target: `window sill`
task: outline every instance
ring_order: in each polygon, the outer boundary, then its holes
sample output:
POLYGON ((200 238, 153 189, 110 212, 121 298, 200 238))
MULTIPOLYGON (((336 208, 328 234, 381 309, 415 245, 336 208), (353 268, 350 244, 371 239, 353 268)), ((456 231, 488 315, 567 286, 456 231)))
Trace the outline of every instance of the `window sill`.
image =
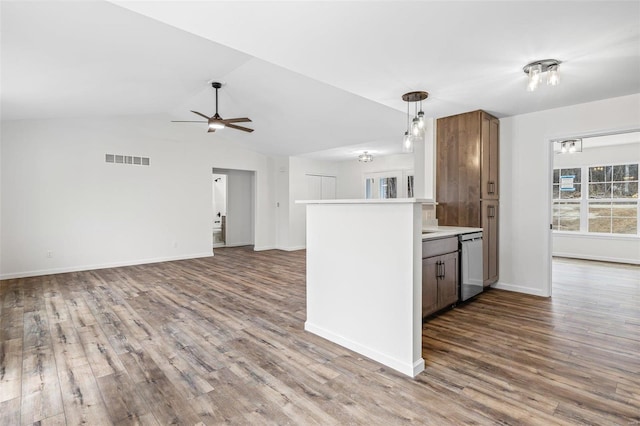
POLYGON ((593 239, 616 240, 640 240, 640 236, 636 234, 636 235, 617 234, 595 233, 576 232, 566 231, 555 231, 551 231, 554 236, 565 237, 569 237, 586 238, 593 239))

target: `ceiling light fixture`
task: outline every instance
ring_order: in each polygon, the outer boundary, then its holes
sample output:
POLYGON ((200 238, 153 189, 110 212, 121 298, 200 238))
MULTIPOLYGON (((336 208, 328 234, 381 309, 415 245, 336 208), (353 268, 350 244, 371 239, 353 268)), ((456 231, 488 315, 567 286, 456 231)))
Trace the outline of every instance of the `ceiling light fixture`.
POLYGON ((402 94, 402 98, 407 104, 407 128, 404 134, 402 146, 402 152, 407 153, 412 153, 414 149, 414 143, 418 140, 424 138, 426 125, 424 115, 422 108, 422 101, 428 98, 428 92, 424 91, 415 91, 402 94), (413 119, 411 119, 410 112, 410 103, 414 103, 414 114, 413 119), (418 102, 420 102, 420 109, 418 112, 418 102))
POLYGON ((373 156, 366 151, 363 152, 363 153, 358 156, 358 161, 367 163, 368 162, 372 162, 373 160, 373 156))
POLYGON ((532 62, 524 66, 523 69, 524 73, 528 75, 527 91, 535 91, 542 80, 542 74, 547 72, 546 79, 547 85, 555 86, 559 84, 559 71, 558 69, 561 61, 554 59, 546 59, 532 62))
POLYGON ((557 141, 558 144, 560 144, 560 153, 573 153, 582 152, 582 139, 571 139, 569 140, 557 141))

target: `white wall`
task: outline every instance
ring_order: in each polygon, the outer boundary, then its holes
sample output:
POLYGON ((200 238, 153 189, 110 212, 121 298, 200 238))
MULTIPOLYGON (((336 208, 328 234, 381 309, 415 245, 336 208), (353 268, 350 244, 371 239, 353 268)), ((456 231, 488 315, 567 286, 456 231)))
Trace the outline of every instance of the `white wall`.
POLYGON ((263 155, 242 149, 214 136, 170 123, 168 117, 141 116, 134 118, 4 121, 1 130, 1 179, 2 189, 0 277, 5 278, 211 255, 211 228, 212 206, 211 167, 256 170, 256 218, 255 241, 256 249, 272 248, 275 243, 273 196, 273 160, 263 155), (105 153, 148 156, 151 160, 150 167, 105 163, 105 153))
MULTIPOLYGON (((338 163, 334 162, 314 160, 300 157, 289 157, 289 231, 288 240, 286 246, 281 248, 288 250, 294 250, 306 247, 306 213, 305 206, 295 203, 296 200, 304 200, 309 199, 306 174, 329 176, 338 176, 338 163)), ((342 184, 342 179, 338 177, 337 182, 338 191, 342 184)))
MULTIPOLYGON (((558 256, 627 263, 640 264, 640 239, 636 236, 613 236, 582 234, 577 235, 572 232, 553 232, 552 242, 553 246, 553 255, 558 256)), ((570 154, 554 154, 554 168, 567 168, 599 165, 633 163, 640 162, 640 140, 638 143, 588 148, 584 148, 582 153, 570 154)))
POLYGON ((551 196, 550 192, 552 160, 550 139, 593 134, 601 131, 640 128, 640 94, 621 97, 501 119, 500 140, 501 157, 500 244, 500 279, 496 287, 545 296, 550 295, 550 202, 551 196))
POLYGON ((287 250, 289 238, 289 212, 290 208, 289 201, 289 161, 288 157, 277 157, 275 160, 275 167, 276 171, 275 180, 276 226, 276 248, 287 250))

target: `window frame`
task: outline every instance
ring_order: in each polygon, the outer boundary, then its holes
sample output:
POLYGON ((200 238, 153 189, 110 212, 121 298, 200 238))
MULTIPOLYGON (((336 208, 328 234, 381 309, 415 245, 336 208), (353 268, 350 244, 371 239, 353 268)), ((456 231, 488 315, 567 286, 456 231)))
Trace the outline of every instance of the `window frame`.
MULTIPOLYGON (((592 164, 570 167, 553 167, 552 172, 551 183, 552 187, 551 194, 552 198, 551 203, 551 217, 553 226, 552 233, 564 233, 572 235, 587 235, 605 237, 640 238, 640 202, 638 198, 613 198, 613 185, 622 181, 613 181, 613 171, 615 166, 637 165, 640 174, 640 162, 633 162, 629 163, 618 163, 592 164), (611 232, 597 232, 589 231, 589 209, 590 205, 598 202, 603 203, 609 203, 609 205, 628 203, 635 203, 636 213, 636 233, 632 234, 617 233, 613 232, 613 223, 611 222, 610 228, 611 232), (579 230, 560 230, 555 227, 557 223, 555 214, 556 206, 562 203, 575 203, 580 205, 580 219, 579 230), (611 181, 606 180, 601 183, 611 185, 611 198, 590 198, 589 194, 591 182, 590 169, 596 167, 611 167, 611 181), (579 183, 581 194, 580 198, 561 198, 561 192, 560 190, 562 170, 580 169, 581 178, 579 183), (558 185, 558 198, 555 198, 555 186, 558 185), (556 182, 556 170, 558 174, 558 182, 556 182)), ((637 180, 633 180, 629 182, 640 183, 640 175, 637 180)), ((609 217, 613 220, 613 214, 609 217)), ((596 184, 601 182, 593 182, 596 184)))

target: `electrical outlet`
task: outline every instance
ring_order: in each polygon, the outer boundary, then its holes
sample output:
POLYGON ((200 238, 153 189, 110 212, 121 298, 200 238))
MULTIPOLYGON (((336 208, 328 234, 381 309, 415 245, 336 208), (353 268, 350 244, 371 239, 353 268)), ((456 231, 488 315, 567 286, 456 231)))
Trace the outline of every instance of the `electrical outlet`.
POLYGON ((174 241, 173 243, 173 247, 176 248, 178 247, 178 243, 174 241))
POLYGON ((53 252, 51 251, 47 251, 47 258, 52 258, 53 256, 53 252))

